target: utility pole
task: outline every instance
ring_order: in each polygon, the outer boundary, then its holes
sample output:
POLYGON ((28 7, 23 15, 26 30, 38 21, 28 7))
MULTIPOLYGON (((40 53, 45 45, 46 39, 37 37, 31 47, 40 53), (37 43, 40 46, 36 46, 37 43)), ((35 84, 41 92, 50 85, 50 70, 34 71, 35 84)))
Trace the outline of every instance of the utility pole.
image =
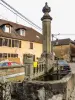
POLYGON ((53 54, 53 39, 54 35, 52 33, 52 56, 53 54))

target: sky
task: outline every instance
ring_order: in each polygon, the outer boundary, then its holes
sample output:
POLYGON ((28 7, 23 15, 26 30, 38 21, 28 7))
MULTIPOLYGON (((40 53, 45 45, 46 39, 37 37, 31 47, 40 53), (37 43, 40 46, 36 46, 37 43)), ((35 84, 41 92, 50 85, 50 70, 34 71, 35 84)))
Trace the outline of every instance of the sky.
MULTIPOLYGON (((40 27, 42 28, 42 25, 41 18, 43 15, 42 8, 44 7, 45 3, 46 2, 47 2, 49 7, 51 7, 51 10, 50 15, 51 15, 53 19, 51 23, 51 33, 54 34, 59 34, 60 32, 60 35, 55 35, 55 37, 59 39, 62 38, 69 38, 73 40, 75 40, 75 0, 5 0, 5 1, 21 13, 30 20, 36 24, 40 27)), ((1 5, 0 6, 0 18, 1 18, 15 22, 23 24, 26 26, 32 27, 33 26, 29 25, 24 21, 12 13, 1 5)), ((41 31, 40 33, 42 33, 41 31)))

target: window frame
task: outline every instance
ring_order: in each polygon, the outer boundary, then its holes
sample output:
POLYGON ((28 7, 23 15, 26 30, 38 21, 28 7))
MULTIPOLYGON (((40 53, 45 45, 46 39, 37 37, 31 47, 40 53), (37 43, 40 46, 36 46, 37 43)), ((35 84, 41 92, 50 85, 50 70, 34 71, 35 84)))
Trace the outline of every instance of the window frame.
POLYGON ((20 29, 20 34, 21 36, 25 36, 25 29, 20 29))
POLYGON ((11 26, 9 25, 5 25, 5 32, 10 33, 11 33, 11 26), (7 29, 8 29, 8 30, 7 31, 7 29))
POLYGON ((11 47, 12 47, 12 41, 13 40, 9 39, 9 43, 8 46, 11 47))
POLYGON ((2 46, 2 38, 0 38, 0 46, 2 46))
POLYGON ((33 42, 30 42, 30 49, 33 49, 33 42))

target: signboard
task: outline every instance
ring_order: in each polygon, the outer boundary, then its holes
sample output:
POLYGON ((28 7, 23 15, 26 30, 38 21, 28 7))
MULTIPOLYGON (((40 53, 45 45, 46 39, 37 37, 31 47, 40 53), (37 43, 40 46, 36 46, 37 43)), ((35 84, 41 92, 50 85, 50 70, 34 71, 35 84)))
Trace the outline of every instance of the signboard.
POLYGON ((33 67, 36 68, 38 64, 38 62, 33 62, 33 67))

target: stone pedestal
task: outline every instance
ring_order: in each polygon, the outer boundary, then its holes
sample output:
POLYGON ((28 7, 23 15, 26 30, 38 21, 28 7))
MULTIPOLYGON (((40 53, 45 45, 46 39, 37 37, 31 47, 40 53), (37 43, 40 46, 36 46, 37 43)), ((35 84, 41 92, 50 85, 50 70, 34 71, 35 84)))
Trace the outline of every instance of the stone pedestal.
POLYGON ((33 79, 31 78, 33 74, 33 55, 30 54, 29 53, 25 59, 24 58, 25 62, 24 60, 25 64, 25 79, 29 80, 33 79))

